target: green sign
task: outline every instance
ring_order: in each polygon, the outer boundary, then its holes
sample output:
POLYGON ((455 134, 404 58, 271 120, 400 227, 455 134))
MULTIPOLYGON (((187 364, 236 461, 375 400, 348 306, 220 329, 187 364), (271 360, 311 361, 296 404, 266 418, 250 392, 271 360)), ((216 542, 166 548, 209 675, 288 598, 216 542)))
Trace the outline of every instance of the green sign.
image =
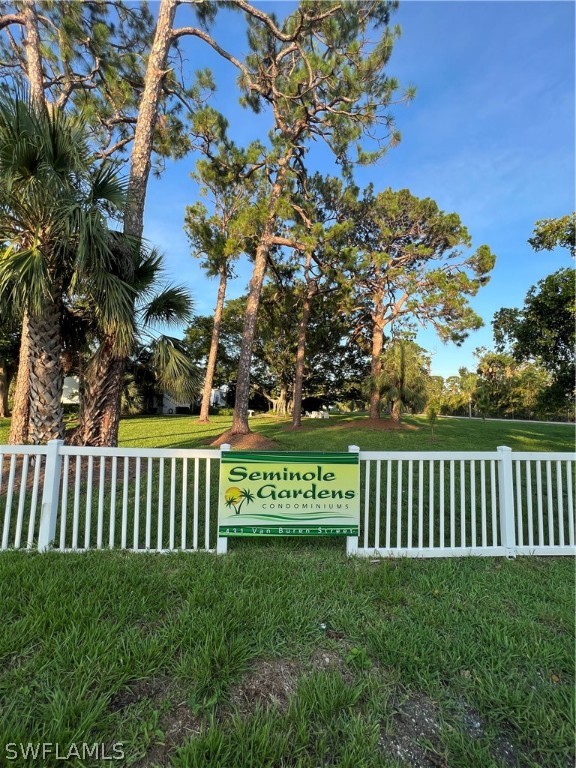
POLYGON ((219 536, 306 536, 329 535, 358 536, 360 507, 359 458, 357 453, 293 453, 226 451, 221 454, 219 497, 219 536))

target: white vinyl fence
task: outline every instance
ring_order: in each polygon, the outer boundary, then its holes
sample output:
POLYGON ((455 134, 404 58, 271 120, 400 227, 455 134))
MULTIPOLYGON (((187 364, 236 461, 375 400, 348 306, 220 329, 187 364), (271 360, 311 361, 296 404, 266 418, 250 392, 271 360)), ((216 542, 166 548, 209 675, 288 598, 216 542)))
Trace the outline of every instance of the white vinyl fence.
POLYGON ((574 521, 574 477, 576 457, 569 453, 535 453, 513 452, 509 447, 499 447, 495 452, 360 452, 362 479, 361 487, 362 499, 361 528, 356 551, 354 542, 348 543, 348 552, 371 556, 449 557, 467 555, 509 556, 526 555, 576 555, 574 521))
POLYGON ((26 547, 44 550, 50 546, 61 551, 79 551, 91 549, 118 548, 136 551, 209 550, 215 547, 217 524, 217 487, 220 450, 94 448, 66 446, 60 441, 52 441, 46 446, 0 446, 0 513, 3 517, 1 549, 26 547))
MULTIPOLYGON (((361 513, 359 538, 347 538, 347 554, 362 556, 450 557, 468 555, 508 556, 525 555, 575 555, 574 497, 576 457, 569 453, 524 453, 503 446, 492 452, 359 452, 361 476, 361 513)), ((217 540, 217 495, 220 459, 220 450, 93 448, 66 446, 54 440, 46 446, 0 446, 0 548, 78 551, 116 547, 133 551, 226 551, 226 539, 217 540)))

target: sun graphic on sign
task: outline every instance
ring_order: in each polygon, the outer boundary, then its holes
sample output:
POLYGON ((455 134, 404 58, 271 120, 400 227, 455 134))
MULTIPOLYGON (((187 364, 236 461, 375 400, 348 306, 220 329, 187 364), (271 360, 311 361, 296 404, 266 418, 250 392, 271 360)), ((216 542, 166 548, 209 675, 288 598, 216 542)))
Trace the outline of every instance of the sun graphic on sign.
POLYGON ((236 487, 230 487, 225 492, 224 496, 226 507, 233 508, 236 514, 240 514, 241 508, 245 501, 247 504, 254 501, 254 496, 249 490, 236 487))

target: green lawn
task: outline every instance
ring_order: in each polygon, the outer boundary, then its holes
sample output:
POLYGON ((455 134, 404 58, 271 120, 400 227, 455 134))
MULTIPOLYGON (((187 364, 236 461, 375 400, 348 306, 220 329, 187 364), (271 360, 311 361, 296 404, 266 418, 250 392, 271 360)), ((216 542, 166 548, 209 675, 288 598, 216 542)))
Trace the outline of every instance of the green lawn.
MULTIPOLYGON (((359 445, 362 450, 493 450, 499 445, 506 445, 519 451, 574 451, 574 425, 562 425, 485 421, 463 418, 440 418, 433 438, 424 416, 408 416, 403 420, 409 429, 392 431, 373 431, 362 425, 350 426, 351 422, 357 422, 361 415, 332 416, 329 420, 305 419, 301 431, 290 430, 291 420, 259 415, 250 421, 252 429, 275 441, 284 450, 301 450, 304 440, 306 450, 346 450, 349 444, 359 445)), ((212 417, 208 425, 200 425, 197 417, 181 415, 133 417, 123 419, 120 425, 119 442, 120 446, 145 447, 204 447, 231 426, 231 417, 212 417)), ((0 444, 7 441, 9 420, 0 418, 0 444)))
MULTIPOLYGON (((569 451, 574 449, 574 425, 554 425, 496 422, 464 419, 440 418, 433 439, 425 418, 421 416, 406 417, 404 421, 411 429, 391 431, 375 431, 349 425, 360 417, 355 415, 333 417, 328 420, 305 419, 303 429, 296 431, 290 430, 290 420, 264 416, 250 420, 252 429, 277 442, 283 450, 301 450, 304 441, 307 450, 346 450, 349 444, 359 445, 362 450, 493 450, 499 445, 509 445, 513 450, 536 451, 569 451)), ((126 419, 121 422, 120 445, 203 447, 231 425, 231 417, 213 417, 208 425, 199 425, 196 417, 179 416, 168 416, 126 419)))
POLYGON ((123 743, 124 765, 162 765, 231 768, 345 766, 349 768, 410 765, 485 768, 517 765, 550 767, 571 765, 573 676, 573 563, 566 559, 395 561, 378 563, 350 560, 326 545, 245 547, 222 559, 207 555, 132 555, 105 552, 82 555, 4 553, 0 558, 1 606, 0 655, 1 743, 52 742, 64 745, 81 742, 123 743))
MULTIPOLYGON (((511 766, 566 768, 574 763, 574 562, 568 558, 549 558, 364 561, 345 559, 340 542, 238 541, 226 558, 205 554, 154 555, 101 552, 78 554, 7 552, 0 554, 0 765, 104 765, 94 760, 8 760, 5 744, 53 742, 66 754, 71 745, 105 743, 108 755, 121 741, 124 765, 218 768, 314 768, 327 765, 348 768, 507 768, 511 766)), ((365 449, 493 449, 502 443, 521 450, 573 450, 573 431, 571 427, 441 419, 434 443, 422 417, 406 419, 416 429, 399 432, 374 432, 346 426, 349 417, 307 422, 301 433, 289 431, 287 422, 261 416, 252 425, 284 448, 345 450, 351 442, 365 449)), ((201 428, 193 417, 126 418, 121 424, 121 445, 203 446, 229 426, 230 418, 220 418, 201 428)))

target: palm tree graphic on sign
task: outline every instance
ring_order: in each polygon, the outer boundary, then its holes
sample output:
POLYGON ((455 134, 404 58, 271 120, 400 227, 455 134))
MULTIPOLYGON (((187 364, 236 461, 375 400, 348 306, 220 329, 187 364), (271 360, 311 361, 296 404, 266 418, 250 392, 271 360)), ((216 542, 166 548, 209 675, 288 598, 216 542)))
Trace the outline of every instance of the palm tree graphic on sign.
POLYGON ((247 504, 254 501, 254 495, 247 489, 241 489, 237 487, 231 487, 226 490, 224 498, 225 498, 225 504, 227 508, 233 508, 236 514, 240 514, 241 508, 245 501, 247 504))

